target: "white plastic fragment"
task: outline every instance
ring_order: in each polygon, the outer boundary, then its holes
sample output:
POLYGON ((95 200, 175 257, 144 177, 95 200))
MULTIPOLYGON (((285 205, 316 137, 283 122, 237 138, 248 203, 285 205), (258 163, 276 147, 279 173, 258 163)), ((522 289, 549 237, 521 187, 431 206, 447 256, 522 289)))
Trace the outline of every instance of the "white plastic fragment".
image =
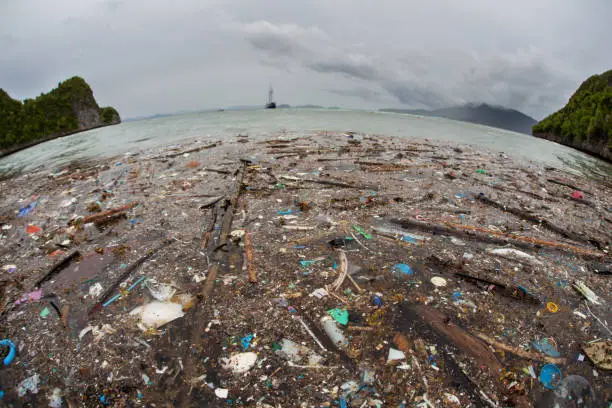
POLYGON ((176 292, 176 290, 173 286, 166 284, 153 282, 149 280, 146 284, 147 287, 152 296, 157 300, 161 302, 165 302, 169 300, 173 297, 176 292))
POLYGON ((182 309, 182 305, 171 302, 166 302, 154 301, 145 305, 137 307, 130 312, 130 315, 139 317, 144 330, 151 328, 155 328, 156 329, 176 319, 184 316, 184 313, 182 309))
POLYGON ((573 285, 574 288, 584 296, 587 300, 593 304, 598 305, 602 304, 602 300, 588 287, 581 281, 576 281, 573 285))
POLYGON ((447 281, 444 278, 436 276, 431 278, 431 283, 437 287, 443 287, 447 285, 447 281))
POLYGON ((51 395, 49 397, 49 402, 48 406, 52 408, 61 408, 62 404, 62 390, 59 388, 54 388, 51 395))
POLYGON ((504 256, 506 257, 515 258, 531 262, 531 263, 541 265, 542 263, 541 261, 537 260, 537 258, 529 254, 522 251, 511 248, 496 248, 494 249, 489 249, 488 252, 494 255, 504 256))
POLYGON ((216 388, 214 392, 215 392, 215 395, 219 398, 225 399, 227 398, 229 394, 229 390, 224 388, 216 388))
POLYGON ((101 284, 98 282, 89 287, 89 294, 92 298, 96 298, 101 295, 102 291, 103 293, 103 288, 101 284))
POLYGON ((17 389, 19 397, 25 396, 28 392, 28 391, 36 395, 39 391, 38 385, 39 387, 40 378, 39 374, 35 373, 35 374, 31 376, 26 378, 20 382, 17 389))
POLYGON ((322 357, 307 347, 303 346, 288 339, 282 339, 280 346, 281 346, 281 349, 276 351, 276 354, 288 360, 293 363, 302 363, 303 359, 306 358, 308 366, 317 366, 324 359, 322 357))
POLYGON ((221 360, 224 368, 230 370, 234 373, 239 374, 244 373, 250 370, 253 366, 257 360, 257 354, 253 352, 246 352, 242 353, 237 353, 230 356, 230 358, 222 358, 221 360))
POLYGON ((389 362, 398 360, 402 360, 406 358, 405 354, 403 351, 392 348, 389 349, 388 359, 387 361, 389 362))
POLYGON ((328 296, 328 292, 323 288, 317 288, 319 289, 315 289, 310 295, 311 297, 313 296, 319 298, 317 299, 322 299, 323 297, 328 296))
POLYGON ((341 348, 345 348, 347 346, 348 342, 342 330, 338 326, 333 318, 327 315, 321 318, 320 322, 325 332, 332 342, 337 346, 341 348))

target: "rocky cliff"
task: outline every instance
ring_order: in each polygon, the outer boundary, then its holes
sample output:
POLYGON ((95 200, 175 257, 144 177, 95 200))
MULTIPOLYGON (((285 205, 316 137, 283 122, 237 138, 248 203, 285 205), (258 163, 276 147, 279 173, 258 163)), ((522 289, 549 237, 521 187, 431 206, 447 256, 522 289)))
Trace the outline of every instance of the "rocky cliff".
POLYGON ((571 97, 565 107, 533 126, 533 135, 563 144, 602 158, 612 162, 612 69, 599 75, 594 75, 582 83, 578 89, 571 97))
POLYGON ((81 77, 73 77, 63 82, 59 83, 57 88, 34 99, 27 99, 22 102, 11 98, 4 90, 0 89, 0 156, 10 153, 46 140, 106 125, 120 123, 120 117, 117 111, 112 107, 100 108, 95 100, 93 92, 87 83, 81 77))

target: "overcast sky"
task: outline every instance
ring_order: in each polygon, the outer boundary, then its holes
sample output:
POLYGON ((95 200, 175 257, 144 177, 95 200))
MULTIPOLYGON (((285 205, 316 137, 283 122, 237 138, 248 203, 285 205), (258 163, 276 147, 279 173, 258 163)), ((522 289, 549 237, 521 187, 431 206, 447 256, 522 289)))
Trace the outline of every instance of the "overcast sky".
POLYGON ((266 102, 268 83, 275 85, 277 103, 333 105, 356 108, 402 107, 407 108, 434 108, 467 102, 485 102, 518 109, 538 119, 561 107, 584 78, 612 68, 612 0, 225 0, 122 0, 99 1, 77 0, 0 0, 0 86, 15 98, 33 97, 75 74, 84 77, 92 87, 100 105, 113 105, 125 117, 238 105, 260 105, 266 102))

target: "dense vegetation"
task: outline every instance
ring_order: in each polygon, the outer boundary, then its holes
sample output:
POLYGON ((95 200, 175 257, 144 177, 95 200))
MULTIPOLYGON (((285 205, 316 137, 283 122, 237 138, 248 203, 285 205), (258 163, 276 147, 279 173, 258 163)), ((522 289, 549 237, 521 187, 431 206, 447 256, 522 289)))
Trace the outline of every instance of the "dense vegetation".
POLYGON ((562 143, 576 146, 585 144, 612 149, 612 69, 600 75, 595 75, 585 80, 572 96, 565 107, 533 126, 533 134, 551 134, 559 137, 562 143))
POLYGON ((110 107, 100 110, 94 98, 92 90, 86 82, 80 77, 73 77, 63 82, 59 83, 58 87, 46 94, 42 94, 34 99, 27 99, 22 102, 11 98, 4 90, 0 89, 0 149, 26 144, 42 138, 70 133, 79 130, 83 130, 104 124, 116 123, 120 120, 117 111, 110 107))

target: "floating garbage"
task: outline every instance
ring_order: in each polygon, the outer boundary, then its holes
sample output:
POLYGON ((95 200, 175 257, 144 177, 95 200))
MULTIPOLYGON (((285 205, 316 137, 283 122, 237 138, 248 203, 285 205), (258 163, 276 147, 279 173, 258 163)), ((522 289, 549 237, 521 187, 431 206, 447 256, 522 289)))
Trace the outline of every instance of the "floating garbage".
POLYGON ((403 351, 392 348, 389 349, 389 350, 387 362, 395 361, 398 360, 402 360, 406 358, 405 354, 403 351))
POLYGON ((184 315, 181 304, 170 302, 153 301, 145 305, 137 307, 130 312, 130 316, 136 316, 140 318, 140 322, 144 327, 146 329, 152 328, 156 329, 176 319, 183 317, 184 315))
POLYGON ((223 399, 227 399, 227 398, 229 394, 229 390, 224 388, 216 388, 215 391, 214 390, 216 396, 223 399))
POLYGON ((532 263, 541 265, 542 263, 535 257, 529 254, 522 251, 511 248, 497 248, 493 249, 489 249, 488 252, 492 254, 511 258, 515 258, 531 262, 532 263))
POLYGON ((41 228, 37 226, 33 225, 27 225, 26 229, 26 233, 31 235, 32 234, 36 234, 40 232, 41 232, 41 228))
POLYGON ((177 290, 171 285, 166 284, 162 283, 158 283, 150 280, 147 280, 145 284, 149 290, 150 294, 157 300, 161 302, 165 302, 169 300, 173 297, 177 290))
POLYGON ((323 361, 323 357, 322 357, 307 347, 294 342, 291 340, 283 338, 277 347, 275 353, 293 363, 309 366, 317 366, 323 361))
POLYGON ((13 273, 16 269, 16 265, 12 264, 7 264, 9 265, 3 265, 2 269, 7 272, 9 273, 13 273))
POLYGON ((99 297, 102 293, 103 292, 103 288, 101 284, 98 282, 89 287, 89 295, 94 298, 95 298, 99 297))
POLYGON ((254 337, 254 334, 249 334, 241 339, 241 344, 244 350, 247 350, 249 347, 254 337))
POLYGON ((604 340, 586 344, 583 348, 585 353, 597 367, 607 370, 612 370, 612 340, 604 340))
POLYGON ((532 344, 534 348, 540 352, 552 357, 559 357, 560 355, 556 348, 553 344, 549 343, 548 339, 544 338, 545 339, 533 341, 532 344))
POLYGON ((598 296, 588 287, 581 281, 576 281, 572 286, 580 293, 590 302, 593 304, 597 305, 601 305, 602 301, 599 296, 598 296))
POLYGON ((332 342, 338 347, 343 348, 347 346, 348 342, 342 330, 338 326, 335 320, 334 320, 329 316, 323 316, 320 321, 323 328, 325 332, 332 342))
POLYGON ((414 272, 412 270, 409 265, 402 263, 397 263, 399 264, 395 264, 394 269, 395 272, 398 272, 407 275, 413 275, 414 272))
POLYGON ((40 377, 38 373, 31 376, 26 378, 19 383, 17 387, 18 396, 21 397, 25 396, 29 392, 33 394, 38 394, 39 390, 40 377))
POLYGON ((447 284, 447 280, 441 277, 435 276, 434 278, 433 276, 430 280, 433 285, 437 287, 445 287, 447 284))
POLYGON ((16 348, 14 343, 9 339, 2 339, 4 340, 0 340, 0 346, 9 348, 8 352, 3 360, 3 364, 4 366, 8 366, 14 359, 16 355, 16 348))
POLYGON ((340 324, 344 325, 348 325, 349 315, 348 310, 335 308, 335 309, 328 310, 327 312, 334 320, 340 324))
POLYGON ((556 365, 552 364, 547 364, 542 367, 540 372, 539 379, 544 386, 549 389, 554 389, 558 387, 562 379, 562 375, 560 369, 556 365))
POLYGON ((252 352, 244 352, 242 353, 233 354, 228 358, 221 358, 222 365, 225 369, 230 370, 234 373, 239 374, 245 373, 251 369, 254 365, 258 358, 256 353, 252 352))

